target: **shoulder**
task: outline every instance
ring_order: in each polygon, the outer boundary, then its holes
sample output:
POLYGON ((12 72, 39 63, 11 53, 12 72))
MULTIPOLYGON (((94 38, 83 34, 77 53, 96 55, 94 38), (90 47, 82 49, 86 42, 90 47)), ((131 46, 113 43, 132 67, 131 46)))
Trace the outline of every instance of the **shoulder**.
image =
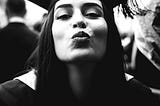
POLYGON ((151 89, 147 86, 141 82, 134 78, 135 77, 129 74, 125 73, 125 76, 127 81, 128 87, 129 87, 137 91, 147 92, 150 93, 151 91, 151 89))
POLYGON ((1 33, 7 33, 5 32, 9 29, 9 25, 7 25, 1 29, 0 32, 1 33))
POLYGON ((131 102, 129 103, 135 104, 136 101, 138 105, 139 105, 143 104, 142 105, 146 104, 148 106, 156 106, 160 105, 160 101, 158 97, 158 96, 155 95, 150 88, 141 82, 136 79, 132 76, 129 75, 129 77, 130 77, 127 81, 129 92, 127 92, 128 98, 127 100, 131 102))
POLYGON ((30 106, 33 102, 33 98, 35 94, 35 91, 27 85, 21 81, 16 79, 15 80, 11 80, 3 83, 0 85, 0 101, 1 101, 9 106, 11 105, 14 106, 21 106, 23 103, 23 106, 29 105, 30 106), (24 105, 25 104, 27 105, 24 105))

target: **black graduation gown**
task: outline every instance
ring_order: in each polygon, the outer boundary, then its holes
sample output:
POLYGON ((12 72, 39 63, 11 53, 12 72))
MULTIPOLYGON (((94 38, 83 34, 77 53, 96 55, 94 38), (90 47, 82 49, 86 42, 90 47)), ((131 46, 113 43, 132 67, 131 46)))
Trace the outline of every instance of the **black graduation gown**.
MULTIPOLYGON (((1 84, 0 87, 0 106, 34 106, 33 103, 34 102, 35 90, 34 90, 27 85, 21 81, 16 79, 16 80, 7 81, 7 82, 1 84)), ((151 90, 141 83, 133 78, 129 82, 128 80, 128 84, 130 91, 129 95, 128 93, 128 98, 125 105, 128 106, 158 106, 160 105, 158 100, 159 99, 155 97, 154 94, 151 93, 151 90), (133 95, 134 94, 136 95, 133 95)), ((123 99, 123 94, 122 97, 123 99)), ((110 105, 112 106, 112 104, 110 105)), ((106 101, 107 103, 107 100, 106 101)))

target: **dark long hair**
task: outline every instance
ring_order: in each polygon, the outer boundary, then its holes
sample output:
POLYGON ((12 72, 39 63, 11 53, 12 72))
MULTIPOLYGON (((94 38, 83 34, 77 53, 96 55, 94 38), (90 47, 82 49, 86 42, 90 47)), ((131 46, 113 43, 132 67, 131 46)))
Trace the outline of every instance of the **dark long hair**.
MULTIPOLYGON (((105 55, 102 60, 98 63, 94 71, 91 87, 85 102, 83 103, 90 104, 95 104, 97 103, 98 105, 108 103, 106 104, 111 103, 113 104, 119 102, 124 102, 124 98, 120 96, 123 95, 126 81, 125 79, 123 63, 123 49, 117 27, 116 26, 114 21, 114 17, 112 7, 103 3, 105 18, 106 21, 108 25, 108 29, 107 42, 107 48, 105 55)), ((38 57, 37 74, 37 80, 36 93, 37 91, 36 99, 36 103, 40 105, 44 103, 46 106, 50 104, 50 103, 55 104, 53 103, 61 105, 61 103, 68 105, 71 105, 75 103, 77 104, 77 102, 73 95, 72 96, 71 90, 69 86, 68 76, 66 65, 57 58, 55 51, 54 43, 51 28, 52 28, 54 9, 54 3, 52 3, 52 7, 49 11, 48 17, 42 29, 41 35, 38 48, 36 53, 38 57)))

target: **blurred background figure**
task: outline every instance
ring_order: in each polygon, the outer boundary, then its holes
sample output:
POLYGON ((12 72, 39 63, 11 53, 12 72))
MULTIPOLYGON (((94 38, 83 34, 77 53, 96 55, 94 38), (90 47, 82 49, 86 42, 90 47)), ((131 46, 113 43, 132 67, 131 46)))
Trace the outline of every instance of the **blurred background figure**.
POLYGON ((130 57, 131 61, 129 62, 126 61, 127 65, 127 73, 129 73, 131 74, 137 79, 150 87, 155 94, 160 95, 160 0, 129 0, 128 5, 129 3, 130 9, 134 15, 133 14, 132 26, 134 34, 134 42, 133 42, 131 47, 132 49, 130 57))
POLYGON ((4 11, 5 7, 5 1, 7 0, 0 0, 0 29, 7 25, 7 18, 4 11))
POLYGON ((119 5, 115 7, 114 10, 114 15, 116 24, 120 33, 121 41, 122 41, 122 45, 124 48, 124 58, 128 65, 129 64, 130 64, 132 59, 131 58, 132 50, 133 48, 134 38, 133 25, 132 20, 133 22, 133 17, 129 16, 125 16, 122 10, 122 5, 119 5))
POLYGON ((45 21, 47 17, 47 13, 44 13, 41 20, 40 20, 33 25, 33 29, 39 34, 41 32, 41 28, 43 25, 43 24, 45 21))
POLYGON ((29 28, 39 34, 40 27, 39 26, 38 31, 35 27, 35 26, 38 22, 38 24, 42 24, 44 21, 48 13, 49 12, 45 9, 36 4, 31 2, 27 0, 25 0, 26 4, 26 6, 27 12, 25 17, 26 23, 29 27, 29 28))
POLYGON ((25 62, 37 45, 37 44, 39 37, 35 32, 31 31, 25 23, 25 19, 24 18, 26 14, 26 5, 24 0, 7 0, 5 4, 5 13, 7 17, 8 24, 0 31, 0 50, 1 48, 0 57, 0 65, 1 69, 0 74, 0 83, 13 78, 18 72, 22 71, 24 66, 25 62))
MULTIPOLYGON (((24 17, 26 25, 32 30, 35 31, 34 28, 34 26, 35 24, 40 22, 41 20, 42 22, 43 16, 45 13, 46 15, 48 11, 45 9, 27 0, 25 0, 26 6, 26 15, 24 17)), ((0 0, 0 29, 6 26, 8 23, 7 17, 5 11, 5 4, 7 0, 0 0)))

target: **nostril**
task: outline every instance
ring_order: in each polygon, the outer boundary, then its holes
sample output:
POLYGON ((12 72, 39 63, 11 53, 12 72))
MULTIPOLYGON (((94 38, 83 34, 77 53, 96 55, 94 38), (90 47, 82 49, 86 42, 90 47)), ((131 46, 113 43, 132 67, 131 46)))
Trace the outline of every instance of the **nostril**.
POLYGON ((78 22, 78 23, 73 25, 73 28, 79 27, 80 28, 86 28, 86 24, 83 22, 78 22))
POLYGON ((86 28, 86 24, 85 23, 81 23, 80 27, 82 28, 86 28))
POLYGON ((73 28, 75 28, 79 25, 75 24, 74 23, 73 28))
POLYGON ((86 28, 86 24, 83 22, 79 22, 78 25, 80 28, 86 28))

